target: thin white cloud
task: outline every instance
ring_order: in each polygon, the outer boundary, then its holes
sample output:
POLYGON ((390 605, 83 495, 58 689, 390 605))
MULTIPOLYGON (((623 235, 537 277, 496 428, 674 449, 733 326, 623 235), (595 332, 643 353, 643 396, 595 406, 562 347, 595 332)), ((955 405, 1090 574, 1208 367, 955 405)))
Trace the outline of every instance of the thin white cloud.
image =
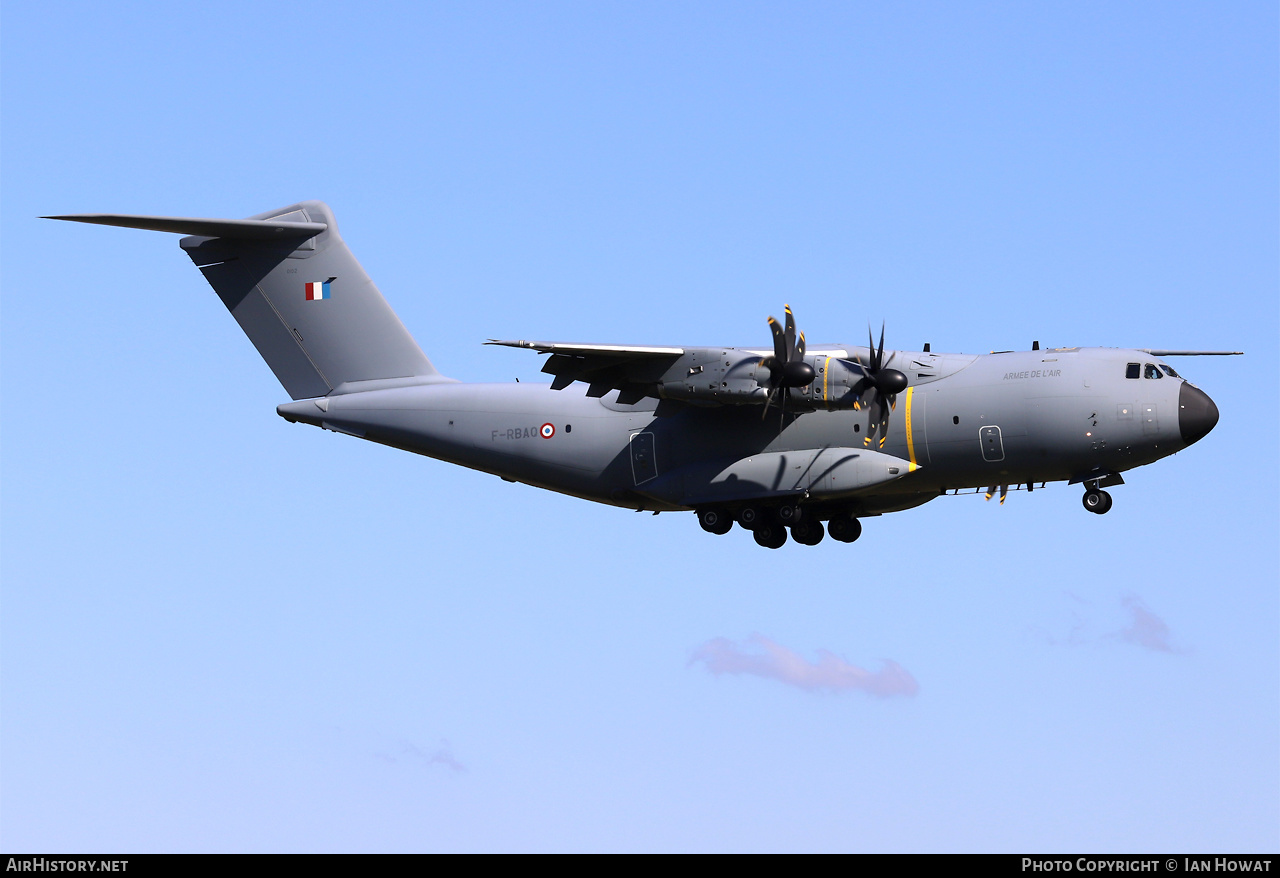
POLYGON ((1098 612, 1091 602, 1074 594, 1066 593, 1076 605, 1071 612, 1072 622, 1069 630, 1064 637, 1046 636, 1049 642, 1056 645, 1083 646, 1120 641, 1153 651, 1174 654, 1185 654, 1188 650, 1174 645, 1168 624, 1148 607, 1142 599, 1135 595, 1126 596, 1120 602, 1128 621, 1119 629, 1099 630, 1093 618, 1098 612))
POLYGON ((441 765, 454 772, 466 772, 466 767, 455 758, 452 752, 451 746, 448 741, 442 739, 436 747, 426 751, 410 741, 404 740, 399 741, 399 756, 394 756, 383 751, 375 752, 375 757, 387 762, 396 763, 404 759, 411 759, 429 765, 441 765))
POLYGON ((1136 596, 1131 595, 1123 599, 1122 604, 1130 615, 1130 622, 1118 634, 1119 638, 1125 641, 1150 650, 1171 653, 1180 652, 1170 642, 1170 630, 1165 621, 1148 609, 1141 599, 1136 596))
POLYGON ((465 772, 465 768, 453 755, 449 741, 441 740, 438 746, 429 751, 425 751, 410 742, 405 742, 405 752, 423 760, 428 765, 441 765, 455 772, 465 772))
POLYGON ((825 691, 829 692, 860 691, 881 697, 900 695, 913 696, 918 692, 918 683, 910 673, 896 662, 886 659, 879 670, 871 671, 852 664, 826 650, 818 650, 817 662, 810 662, 794 651, 758 633, 752 633, 742 645, 724 638, 715 638, 696 648, 689 664, 702 663, 712 674, 748 674, 768 678, 808 691, 825 691))

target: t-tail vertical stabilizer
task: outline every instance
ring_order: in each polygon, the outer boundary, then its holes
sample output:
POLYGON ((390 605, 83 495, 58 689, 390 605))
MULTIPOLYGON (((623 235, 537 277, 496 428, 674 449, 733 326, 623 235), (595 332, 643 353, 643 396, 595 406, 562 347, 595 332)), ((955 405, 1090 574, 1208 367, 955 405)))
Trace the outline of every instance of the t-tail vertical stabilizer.
POLYGON ((243 220, 229 220, 102 214, 78 214, 50 218, 185 234, 179 243, 198 267, 292 398, 303 399, 367 388, 449 381, 437 372, 340 237, 331 209, 320 201, 305 201, 243 220))

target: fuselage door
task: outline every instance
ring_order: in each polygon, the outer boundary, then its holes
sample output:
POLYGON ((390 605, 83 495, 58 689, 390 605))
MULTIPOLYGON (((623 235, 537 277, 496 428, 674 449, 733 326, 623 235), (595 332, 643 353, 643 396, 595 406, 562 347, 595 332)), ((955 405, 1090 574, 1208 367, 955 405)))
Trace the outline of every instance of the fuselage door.
POLYGON ((984 460, 991 462, 998 462, 1004 460, 1004 454, 1001 431, 998 425, 983 426, 980 430, 980 441, 984 460))
POLYGON ((1157 413, 1157 408, 1155 403, 1148 403, 1141 406, 1141 414, 1143 425, 1143 431, 1144 435, 1153 435, 1159 433, 1159 427, 1157 413))
POLYGON ((638 432, 630 435, 630 452, 634 481, 637 486, 655 478, 657 474, 654 433, 649 432, 638 432))

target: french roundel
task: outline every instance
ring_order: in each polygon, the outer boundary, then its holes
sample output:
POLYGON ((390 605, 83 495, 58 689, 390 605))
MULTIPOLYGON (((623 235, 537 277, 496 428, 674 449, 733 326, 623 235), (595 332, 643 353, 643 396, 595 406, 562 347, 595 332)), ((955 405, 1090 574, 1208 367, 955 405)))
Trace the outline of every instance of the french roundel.
POLYGON ((549 423, 544 423, 540 429, 540 435, 545 439, 549 439, 553 437, 555 433, 555 428, 553 424, 549 423))

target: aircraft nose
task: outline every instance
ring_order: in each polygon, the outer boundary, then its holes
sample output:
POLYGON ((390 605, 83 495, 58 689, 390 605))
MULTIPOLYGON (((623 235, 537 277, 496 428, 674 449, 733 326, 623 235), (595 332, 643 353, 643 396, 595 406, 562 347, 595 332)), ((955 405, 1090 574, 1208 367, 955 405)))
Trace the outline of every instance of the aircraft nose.
POLYGON ((1179 427, 1182 438, 1187 445, 1193 444, 1213 429, 1219 418, 1218 408, 1207 394, 1184 381, 1179 394, 1179 427))

